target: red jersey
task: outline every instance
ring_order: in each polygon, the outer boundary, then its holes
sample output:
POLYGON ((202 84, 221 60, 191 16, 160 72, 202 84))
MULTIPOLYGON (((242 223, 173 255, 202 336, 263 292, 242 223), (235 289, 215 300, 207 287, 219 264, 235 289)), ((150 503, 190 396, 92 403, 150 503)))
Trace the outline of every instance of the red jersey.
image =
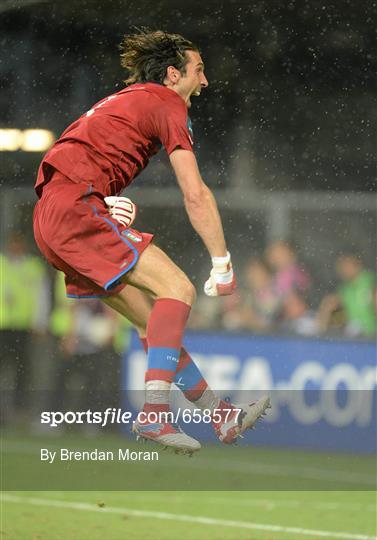
POLYGON ((105 196, 119 194, 147 165, 151 156, 157 153, 163 144, 169 155, 176 147, 192 151, 193 139, 185 102, 175 91, 157 83, 143 83, 132 85, 100 101, 67 128, 45 156, 40 166, 35 187, 38 196, 41 197, 43 185, 48 182, 55 169, 76 183, 89 182, 94 188, 105 196))

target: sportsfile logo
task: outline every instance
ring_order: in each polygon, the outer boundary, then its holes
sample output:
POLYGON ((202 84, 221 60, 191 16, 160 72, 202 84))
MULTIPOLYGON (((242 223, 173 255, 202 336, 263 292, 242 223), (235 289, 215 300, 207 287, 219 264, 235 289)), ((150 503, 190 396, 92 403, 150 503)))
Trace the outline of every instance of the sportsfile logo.
POLYGON ((110 408, 100 411, 93 411, 89 409, 85 411, 43 411, 41 414, 41 423, 46 424, 53 428, 61 425, 84 424, 93 424, 104 427, 110 424, 135 424, 137 421, 139 424, 172 423, 182 422, 186 424, 194 423, 195 424, 203 423, 208 424, 214 422, 227 421, 231 416, 237 423, 238 417, 242 410, 235 407, 210 410, 206 409, 203 410, 199 409, 183 408, 179 407, 176 411, 142 411, 135 415, 130 411, 125 411, 120 408, 110 408))

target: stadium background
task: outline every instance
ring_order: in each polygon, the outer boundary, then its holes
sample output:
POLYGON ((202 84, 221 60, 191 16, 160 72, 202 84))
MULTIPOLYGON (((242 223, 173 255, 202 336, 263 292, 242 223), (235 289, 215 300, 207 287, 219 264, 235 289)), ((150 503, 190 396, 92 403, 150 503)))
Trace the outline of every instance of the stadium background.
MULTIPOLYGON (((181 33, 201 46, 210 86, 193 104, 190 114, 193 122, 196 151, 203 177, 216 193, 242 291, 247 288, 244 268, 252 255, 262 256, 275 240, 290 240, 299 261, 311 276, 312 285, 305 299, 311 312, 316 314, 324 297, 340 285, 335 269, 338 253, 345 249, 361 257, 366 268, 374 271, 376 218, 375 191, 375 102, 374 7, 370 2, 278 1, 180 2, 172 1, 23 1, 3 0, 0 6, 1 47, 0 52, 0 129, 47 129, 57 138, 66 126, 98 100, 122 87, 123 75, 119 62, 117 45, 132 26, 148 26, 181 33)), ((308 534, 294 529, 317 531, 322 528, 335 534, 375 534, 375 497, 360 486, 339 482, 287 495, 287 491, 244 492, 239 506, 237 493, 225 492, 200 494, 144 492, 87 493, 78 486, 76 492, 51 492, 43 498, 36 482, 34 492, 9 494, 1 525, 10 538, 74 539, 99 538, 144 538, 149 525, 157 519, 157 538, 275 538, 306 538, 308 534), (99 515, 74 517, 71 528, 65 529, 66 516, 77 502, 95 505, 102 497, 110 507, 106 526, 99 515), (168 511, 194 519, 191 532, 182 523, 151 514, 168 511), (126 529, 117 519, 117 510, 128 507, 126 529), (234 532, 231 525, 219 525, 219 519, 238 520, 234 532), (31 506, 31 515, 20 513, 20 503, 31 506), (200 516, 214 519, 201 530, 200 516), (267 523, 266 531, 249 523, 267 523), (45 500, 61 502, 54 508, 45 500)), ((199 240, 191 229, 165 155, 155 158, 127 193, 139 204, 138 228, 155 232, 160 245, 181 265, 200 290, 209 265, 199 240)), ((39 257, 32 237, 31 216, 35 198, 32 187, 43 152, 7 147, 6 135, 1 131, 1 162, 0 243, 2 253, 15 230, 24 237, 29 254, 39 257)), ((32 297, 32 286, 22 294, 30 295, 40 319, 21 331, 29 336, 25 356, 17 360, 26 373, 21 388, 50 390, 58 366, 57 341, 63 337, 50 321, 57 302, 54 273, 44 268, 41 298, 32 297)), ((252 341, 253 332, 235 323, 231 306, 216 303, 215 316, 201 298, 193 320, 194 333, 209 328, 216 333, 206 335, 202 353, 229 335, 252 341)), ((372 347, 370 335, 347 335, 343 312, 323 337, 359 351, 348 358, 358 372, 367 366, 363 346, 372 347)), ((37 434, 23 408, 4 424, 11 450, 27 444, 37 434)), ((119 327, 115 351, 106 351, 106 362, 111 362, 113 377, 105 380, 115 398, 119 397, 120 351, 127 347, 129 328, 119 327)), ((268 329, 266 340, 288 335, 300 345, 297 329, 286 325, 268 329)), ((5 340, 20 329, 2 326, 2 348, 7 358, 18 351, 5 340)), ((315 351, 319 332, 304 340, 315 351)), ((283 362, 278 376, 291 375, 291 367, 283 362)), ((360 473, 357 462, 343 462, 341 469, 352 468, 360 473)), ((312 457, 303 463, 308 466, 318 459, 312 457)), ((359 437, 361 432, 351 431, 351 436, 359 437)))

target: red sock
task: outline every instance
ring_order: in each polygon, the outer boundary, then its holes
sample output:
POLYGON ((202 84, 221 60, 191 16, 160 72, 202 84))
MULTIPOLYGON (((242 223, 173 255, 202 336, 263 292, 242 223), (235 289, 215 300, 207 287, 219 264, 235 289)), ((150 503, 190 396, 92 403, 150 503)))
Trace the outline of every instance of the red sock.
MULTIPOLYGON (((185 385, 182 391, 187 399, 192 402, 194 402, 200 398, 208 387, 208 385, 204 378, 201 376, 195 378, 195 384, 190 384, 190 381, 185 381, 185 385)), ((200 376, 200 373, 196 365, 186 350, 182 347, 180 352, 179 361, 177 365, 173 380, 175 382, 179 382, 179 375, 186 367, 191 367, 191 371, 197 372, 200 376)), ((140 338, 141 343, 145 352, 148 353, 148 347, 147 338, 140 338)), ((185 379, 187 377, 182 377, 185 379)))
POLYGON ((158 299, 155 303, 150 316, 147 327, 148 359, 148 367, 145 378, 146 382, 154 380, 166 381, 171 383, 179 360, 179 356, 184 330, 190 311, 191 307, 185 303, 174 299, 158 299))

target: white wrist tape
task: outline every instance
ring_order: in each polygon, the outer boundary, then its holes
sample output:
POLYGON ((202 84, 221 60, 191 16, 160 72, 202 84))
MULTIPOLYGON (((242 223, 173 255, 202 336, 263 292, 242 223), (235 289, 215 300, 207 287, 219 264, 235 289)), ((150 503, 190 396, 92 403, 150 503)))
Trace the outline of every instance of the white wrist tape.
POLYGON ((220 284, 222 285, 227 284, 231 282, 233 278, 233 270, 231 269, 230 271, 223 273, 219 273, 213 270, 211 272, 211 278, 215 280, 216 284, 220 284))
POLYGON ((230 254, 228 251, 227 254, 225 257, 212 257, 212 263, 214 267, 218 265, 225 265, 229 263, 230 261, 230 254))
POLYGON ((226 253, 228 254, 224 257, 212 257, 212 262, 213 270, 218 274, 223 274, 228 273, 231 267, 230 262, 231 258, 229 252, 226 253))

